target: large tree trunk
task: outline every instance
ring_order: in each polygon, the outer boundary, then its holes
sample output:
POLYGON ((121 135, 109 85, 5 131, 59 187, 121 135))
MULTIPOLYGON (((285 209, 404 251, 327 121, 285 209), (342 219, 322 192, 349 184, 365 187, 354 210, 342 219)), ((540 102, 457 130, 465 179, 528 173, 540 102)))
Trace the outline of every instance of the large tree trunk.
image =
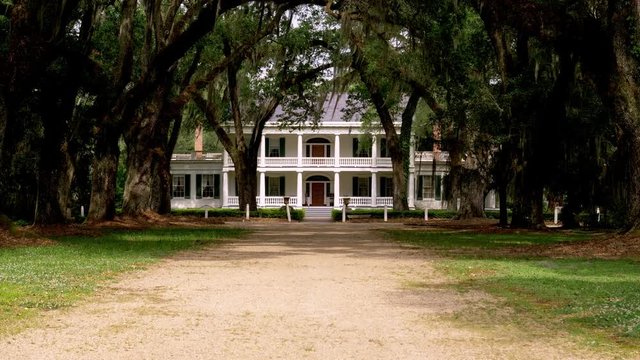
POLYGON ((609 67, 599 79, 599 89, 606 104, 612 111, 612 117, 619 130, 618 133, 616 157, 623 166, 622 174, 615 174, 619 191, 614 192, 615 199, 625 209, 624 229, 628 231, 640 228, 640 61, 629 44, 637 44, 640 37, 640 8, 635 4, 620 0, 609 0, 609 19, 611 48, 609 67))
POLYGON ((118 161, 120 154, 119 144, 120 132, 117 128, 103 126, 96 129, 96 142, 92 167, 92 186, 90 207, 88 217, 89 221, 97 222, 111 220, 115 217, 116 210, 115 206, 116 184, 118 161))
POLYGON ((127 158, 127 176, 125 184, 123 202, 123 214, 129 216, 139 216, 149 211, 158 212, 159 201, 154 201, 154 184, 159 180, 157 170, 164 157, 164 145, 166 141, 168 122, 163 116, 166 102, 167 87, 159 87, 146 108, 143 118, 132 122, 125 136, 128 151, 127 158))
POLYGON ((482 218, 485 216, 484 211, 484 197, 486 186, 486 178, 476 169, 467 169, 465 168, 461 174, 460 190, 461 204, 456 217, 458 219, 482 218))
POLYGON ((253 155, 256 159, 252 159, 252 154, 242 153, 238 153, 237 156, 231 156, 234 162, 236 175, 237 187, 239 199, 239 210, 245 210, 248 203, 250 210, 254 211, 257 210, 257 204, 256 200, 257 192, 257 154, 253 155))

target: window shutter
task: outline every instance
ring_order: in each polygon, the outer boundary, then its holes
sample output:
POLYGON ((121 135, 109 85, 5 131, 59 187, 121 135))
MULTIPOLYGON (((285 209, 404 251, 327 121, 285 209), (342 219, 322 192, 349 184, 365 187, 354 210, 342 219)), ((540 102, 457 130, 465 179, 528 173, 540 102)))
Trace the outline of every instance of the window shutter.
POLYGON ((264 142, 265 150, 265 155, 266 157, 270 157, 270 142, 268 137, 265 137, 265 144, 264 142))
POLYGON ((358 140, 357 138, 353 138, 352 144, 353 150, 353 157, 358 157, 358 146, 359 148, 358 140))
POLYGON ((435 177, 435 200, 441 200, 441 190, 442 176, 438 175, 436 176, 435 177))
POLYGON ((264 183, 265 188, 265 192, 266 196, 271 196, 270 189, 270 177, 266 176, 265 177, 265 185, 264 183))
POLYGON ((282 176, 280 178, 280 196, 284 196, 285 194, 285 178, 286 177, 282 176))
POLYGON ((369 177, 368 196, 367 194, 367 196, 371 197, 372 195, 372 177, 369 177))
POLYGON ((388 197, 386 185, 387 183, 387 178, 385 177, 381 177, 380 180, 380 195, 383 197, 388 197))
POLYGON ((196 199, 201 199, 202 197, 202 175, 200 174, 196 174, 196 199))
POLYGON ((283 137, 282 136, 279 140, 279 153, 280 157, 285 157, 285 148, 286 150, 285 142, 285 138, 283 137))
POLYGON ((423 176, 419 176, 418 177, 417 196, 416 195, 417 200, 423 200, 423 186, 424 178, 423 176))
POLYGON ((352 196, 359 196, 358 189, 358 183, 359 181, 358 177, 353 177, 352 180, 352 196))
POLYGON ((220 174, 214 174, 214 199, 219 199, 220 197, 220 174))
POLYGON ((191 175, 187 174, 185 176, 185 198, 191 198, 191 196, 190 192, 191 188, 190 176, 191 175))
POLYGON ((326 147, 326 156, 324 157, 331 157, 331 147, 332 146, 328 145, 326 147))
POLYGON ((386 138, 381 138, 380 141, 380 157, 388 157, 387 152, 387 143, 386 138))

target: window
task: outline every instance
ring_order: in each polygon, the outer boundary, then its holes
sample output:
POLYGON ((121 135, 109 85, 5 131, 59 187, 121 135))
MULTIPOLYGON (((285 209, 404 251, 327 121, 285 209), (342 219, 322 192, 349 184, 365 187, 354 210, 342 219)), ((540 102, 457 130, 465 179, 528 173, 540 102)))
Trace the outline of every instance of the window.
POLYGON ((220 174, 196 174, 196 198, 199 199, 205 198, 212 199, 220 199, 220 174))
POLYGON ((418 200, 427 199, 441 200, 442 194, 442 175, 437 175, 433 176, 430 175, 426 176, 422 176, 418 177, 418 200))
POLYGON ((383 197, 392 197, 393 195, 393 179, 390 177, 381 177, 380 180, 380 196, 383 197))
POLYGON ((371 187, 371 177, 352 177, 353 183, 352 182, 353 190, 353 196, 360 197, 368 197, 372 195, 370 191, 371 187))
POLYGON ((266 177, 266 196, 284 196, 285 181, 285 177, 266 177))
POLYGON ((202 175, 202 197, 205 198, 213 198, 214 194, 214 189, 213 191, 214 186, 213 175, 211 174, 205 174, 207 175, 202 175))
POLYGON ((172 192, 172 198, 190 198, 190 175, 173 175, 172 192))
POLYGON ((380 157, 389 157, 389 153, 388 149, 387 142, 386 138, 381 138, 379 142, 380 144, 380 157))
POLYGON ((285 147, 286 145, 285 138, 279 138, 277 142, 276 139, 265 138, 265 152, 267 157, 285 157, 285 147))
POLYGON ((353 157, 371 157, 370 150, 371 152, 371 146, 369 146, 363 142, 362 144, 358 138, 353 138, 352 144, 353 152, 353 157))

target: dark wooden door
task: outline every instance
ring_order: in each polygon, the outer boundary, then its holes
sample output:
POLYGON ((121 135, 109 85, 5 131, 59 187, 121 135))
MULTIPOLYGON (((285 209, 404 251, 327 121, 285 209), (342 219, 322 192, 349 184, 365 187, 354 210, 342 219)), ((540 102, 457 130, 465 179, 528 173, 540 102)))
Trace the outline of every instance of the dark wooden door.
POLYGON ((324 206, 325 196, 324 191, 325 193, 325 184, 323 183, 312 183, 311 186, 312 197, 311 201, 311 205, 314 206, 324 206))
POLYGON ((320 157, 320 158, 325 157, 325 146, 323 145, 312 145, 312 148, 311 157, 317 158, 320 157))

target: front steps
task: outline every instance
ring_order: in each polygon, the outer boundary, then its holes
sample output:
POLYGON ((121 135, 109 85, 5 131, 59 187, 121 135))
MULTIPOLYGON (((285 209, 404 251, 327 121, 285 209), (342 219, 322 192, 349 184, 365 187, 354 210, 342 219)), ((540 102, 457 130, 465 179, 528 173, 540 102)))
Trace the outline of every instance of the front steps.
POLYGON ((305 213, 305 220, 327 220, 327 221, 331 220, 331 213, 334 207, 312 206, 304 207, 305 213))

